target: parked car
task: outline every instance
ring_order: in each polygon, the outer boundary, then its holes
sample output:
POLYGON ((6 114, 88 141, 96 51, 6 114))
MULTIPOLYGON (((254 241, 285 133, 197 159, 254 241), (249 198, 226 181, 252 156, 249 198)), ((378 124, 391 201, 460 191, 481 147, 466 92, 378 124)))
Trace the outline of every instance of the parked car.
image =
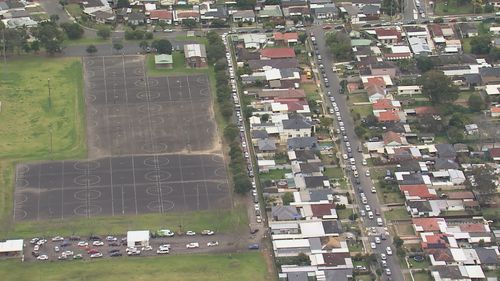
POLYGON ((92 255, 91 253, 90 258, 99 258, 103 257, 103 254, 99 252, 93 254, 92 255))
POLYGON ((199 243, 195 242, 191 242, 192 243, 188 243, 186 246, 186 248, 190 249, 195 248, 199 248, 199 243))
POLYGON ((54 242, 63 241, 64 239, 64 238, 60 236, 56 236, 51 239, 53 243, 54 242))
POLYGON ((388 255, 392 255, 392 250, 390 246, 387 246, 386 250, 387 254, 388 255))
POLYGON ((104 246, 104 242, 100 241, 93 241, 92 244, 94 246, 104 246))
POLYGON ((158 254, 169 254, 169 249, 163 250, 158 249, 156 252, 158 254))
POLYGON ((210 230, 204 230, 200 233, 203 235, 214 235, 214 231, 210 230))
POLYGON ((45 255, 41 255, 37 257, 37 260, 48 260, 49 259, 47 255, 43 254, 45 255))
POLYGON ((73 259, 76 260, 83 259, 83 258, 82 254, 77 254, 73 256, 73 259))
POLYGON ((186 234, 188 236, 194 236, 197 234, 193 231, 187 231, 186 234))
POLYGON ((372 249, 376 249, 376 244, 373 242, 371 242, 370 245, 372 249))
POLYGON ((210 241, 212 242, 208 242, 207 245, 209 247, 218 246, 219 245, 218 241, 210 241))
POLYGON ((259 245, 255 243, 254 244, 250 244, 248 245, 248 249, 255 250, 259 249, 259 245))
POLYGON ((110 253, 110 257, 118 257, 124 255, 120 252, 112 252, 114 253, 110 253))

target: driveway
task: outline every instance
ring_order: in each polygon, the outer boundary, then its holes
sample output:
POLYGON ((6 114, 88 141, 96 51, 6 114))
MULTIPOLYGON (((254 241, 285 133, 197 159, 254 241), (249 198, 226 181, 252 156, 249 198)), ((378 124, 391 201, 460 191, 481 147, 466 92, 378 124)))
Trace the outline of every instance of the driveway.
MULTIPOLYGON (((360 185, 355 185, 355 191, 356 195, 355 202, 361 202, 358 192, 363 191, 367 198, 369 204, 372 210, 376 209, 381 211, 381 205, 378 200, 377 196, 370 191, 373 184, 371 178, 364 176, 367 168, 361 164, 363 159, 362 154, 358 152, 358 148, 363 144, 354 132, 354 127, 355 123, 351 115, 350 110, 347 105, 346 95, 340 95, 339 77, 333 72, 332 67, 334 62, 330 52, 325 43, 324 31, 319 25, 310 30, 315 34, 318 49, 322 58, 322 63, 325 68, 325 73, 330 83, 330 87, 324 92, 331 91, 339 108, 349 142, 352 149, 352 155, 356 162, 356 167, 359 174, 360 185)), ((388 257, 387 261, 388 265, 391 270, 393 280, 404 280, 399 261, 394 252, 393 256, 388 257)), ((374 242, 373 236, 386 232, 383 227, 378 227, 375 219, 361 218, 361 219, 365 228, 376 227, 376 233, 370 233, 368 242, 374 242)), ((392 236, 386 240, 382 240, 381 244, 377 244, 377 248, 372 251, 377 254, 378 261, 380 262, 380 253, 384 253, 387 246, 392 246, 392 236)), ((352 183, 355 183, 355 178, 351 172, 347 170, 347 174, 352 183)), ((341 141, 341 149, 342 153, 347 153, 345 142, 341 141)), ((331 109, 332 105, 328 97, 323 98, 331 109)), ((367 252, 371 250, 369 245, 365 245, 367 252)), ((383 280, 387 280, 385 273, 383 280)), ((339 123, 334 122, 337 128, 339 123)), ((364 205, 359 206, 364 209, 364 205)), ((322 82, 323 90, 325 88, 322 82)))

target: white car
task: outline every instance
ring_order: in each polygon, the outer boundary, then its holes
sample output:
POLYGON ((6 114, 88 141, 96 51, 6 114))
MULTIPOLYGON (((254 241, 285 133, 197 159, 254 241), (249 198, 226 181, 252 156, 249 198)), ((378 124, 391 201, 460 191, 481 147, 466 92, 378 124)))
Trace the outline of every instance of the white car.
POLYGON ((48 256, 46 255, 41 255, 37 257, 37 260, 48 260, 48 256))
POLYGON ((41 239, 37 241, 36 244, 41 246, 42 245, 43 245, 48 241, 45 239, 41 239))
POLYGON ((54 250, 55 252, 59 252, 60 250, 59 246, 54 246, 54 250))
POLYGON ((259 204, 255 204, 254 207, 254 209, 257 210, 255 211, 260 210, 260 208, 259 204))
POLYGON ((381 253, 381 258, 382 260, 386 260, 387 258, 387 256, 383 253, 381 253))
POLYGON ((174 31, 171 29, 165 29, 164 32, 168 33, 172 33, 174 31))
POLYGON ((376 188, 374 187, 372 187, 371 190, 372 193, 376 193, 376 188))
POLYGON ((364 158, 362 161, 362 165, 366 166, 367 164, 367 162, 364 158))
POLYGON ((35 253, 37 251, 39 251, 40 247, 39 245, 35 245, 34 248, 35 253))
POLYGON ((158 254, 169 254, 169 250, 168 249, 166 250, 161 250, 159 249, 155 252, 158 254))
POLYGON ((361 201, 362 201, 363 204, 367 204, 368 202, 366 197, 362 197, 361 201))
POLYGON ((376 244, 380 244, 381 243, 381 239, 379 237, 375 237, 375 242, 376 244))
POLYGON ((164 244, 159 246, 159 250, 163 251, 171 249, 170 248, 170 244, 164 244))
POLYGON ((376 249, 376 244, 373 242, 371 242, 370 245, 372 249, 376 249))
POLYGON ((208 235, 211 236, 209 235, 214 235, 214 231, 210 230, 203 230, 201 234, 204 235, 208 235))
POLYGON ((386 250, 387 254, 388 255, 392 255, 392 250, 390 246, 387 246, 386 250))
POLYGON ((386 261, 384 260, 382 260, 382 267, 387 267, 388 266, 386 261))
POLYGON ((88 242, 84 241, 79 241, 77 245, 80 247, 84 247, 88 246, 88 242))
POLYGON ((117 238, 113 236, 107 236, 106 239, 106 241, 111 242, 117 241, 117 238))
POLYGON ((365 205, 365 209, 366 211, 370 211, 371 209, 372 208, 368 205, 365 205))
POLYGON ((370 172, 368 169, 365 174, 367 177, 370 177, 370 172))
POLYGON ((392 274, 390 269, 388 268, 387 267, 385 271, 387 275, 391 275, 392 274))
POLYGON ((56 236, 51 239, 53 241, 51 242, 63 241, 64 239, 64 238, 60 236, 56 236))
POLYGON ((63 252, 60 254, 67 256, 73 256, 74 252, 73 254, 73 251, 68 250, 63 252))
POLYGON ((93 241, 92 244, 94 246, 104 246, 104 242, 100 241, 93 241))
POLYGON ((141 250, 144 251, 151 251, 153 249, 152 246, 144 246, 146 247, 142 247, 141 250))
POLYGON ((92 254, 91 253, 90 258, 99 258, 103 257, 103 254, 99 252, 97 253, 92 254))
POLYGON ((218 246, 219 245, 218 241, 210 241, 212 242, 208 242, 207 245, 209 247, 218 246))
POLYGON ((190 249, 193 248, 199 248, 199 243, 195 242, 193 242, 188 244, 187 243, 186 248, 190 249))
POLYGON ((187 231, 186 234, 188 236, 194 236, 197 234, 193 231, 187 231))
POLYGON ((347 154, 343 154, 343 159, 346 160, 348 159, 348 155, 347 154))

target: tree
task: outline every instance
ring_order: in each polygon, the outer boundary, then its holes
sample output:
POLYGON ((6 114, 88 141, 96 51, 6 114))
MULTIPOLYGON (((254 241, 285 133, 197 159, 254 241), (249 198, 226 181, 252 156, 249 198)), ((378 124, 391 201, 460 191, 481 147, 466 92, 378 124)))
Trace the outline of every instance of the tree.
POLYGON ((336 60, 343 61, 347 61, 352 59, 353 55, 350 37, 346 33, 338 31, 340 32, 327 33, 326 38, 326 43, 336 60))
POLYGON ((363 138, 367 131, 365 127, 358 125, 356 127, 355 125, 354 131, 356 135, 360 138, 363 138))
POLYGON ((64 36, 55 23, 51 21, 39 23, 37 27, 32 29, 31 31, 34 37, 39 41, 41 46, 42 46, 46 49, 47 53, 52 54, 59 52, 61 52, 62 48, 62 44, 64 36))
POLYGON ((489 53, 492 46, 491 40, 491 36, 487 35, 481 35, 473 37, 472 37, 470 41, 471 53, 480 55, 481 54, 487 54, 489 53))
POLYGON ((432 70, 423 74, 419 79, 419 81, 422 86, 422 93, 430 98, 431 102, 435 104, 441 104, 450 102, 455 100, 458 96, 458 89, 454 86, 453 86, 451 81, 442 71, 432 70))
POLYGON ((86 48, 86 52, 89 54, 93 54, 97 52, 98 51, 95 45, 90 45, 86 48))
POLYGON ((40 49, 40 42, 38 40, 34 40, 36 41, 31 42, 31 50, 35 53, 37 53, 40 49))
POLYGON ((146 50, 149 46, 149 45, 148 41, 143 40, 143 42, 142 40, 139 44, 139 47, 144 50, 146 50))
POLYGON ((491 168, 484 167, 482 168, 476 168, 471 171, 469 179, 467 182, 467 186, 478 194, 478 201, 482 204, 488 203, 492 200, 494 200, 494 196, 490 196, 495 192, 496 188, 495 182, 496 178, 491 168), (470 180, 473 179, 473 181, 470 180))
POLYGON ((54 23, 55 23, 59 21, 59 16, 56 14, 52 14, 54 15, 50 15, 49 20, 54 23))
POLYGON ((264 123, 268 122, 270 116, 268 115, 270 114, 263 114, 260 119, 262 123, 264 123))
POLYGON ((246 175, 236 175, 232 178, 234 179, 235 188, 235 192, 239 194, 245 194, 252 188, 252 184, 251 183, 246 175))
POLYGON ((68 38, 72 40, 79 39, 83 36, 84 32, 84 29, 77 23, 63 23, 62 25, 61 23, 61 28, 65 31, 68 38))
POLYGON ((225 47, 224 47, 223 43, 214 43, 208 45, 206 50, 209 63, 212 64, 224 57, 226 53, 225 47))
POLYGON ((113 49, 116 49, 114 50, 119 51, 123 49, 123 45, 120 43, 114 43, 113 45, 113 49))
POLYGON ((447 131, 448 138, 449 138, 451 143, 459 143, 463 141, 464 140, 464 136, 463 129, 456 127, 449 127, 447 131))
POLYGON ((436 24, 443 23, 444 23, 444 19, 441 17, 437 17, 439 18, 435 18, 433 21, 433 23, 438 23, 436 24))
POLYGON ((291 202, 294 202, 294 198, 293 193, 289 192, 285 192, 282 196, 282 200, 284 205, 290 205, 291 202))
POLYGON ((241 9, 252 9, 254 8, 256 4, 256 0, 236 0, 236 6, 241 9))
POLYGON ((403 246, 404 242, 399 236, 395 236, 393 240, 393 243, 396 248, 399 248, 403 246))
POLYGON ((98 29, 97 34, 100 38, 104 39, 104 40, 109 38, 111 35, 111 29, 109 27, 105 26, 100 26, 98 29))
POLYGON ((162 54, 172 54, 172 45, 169 40, 165 39, 159 39, 161 40, 156 40, 152 42, 151 46, 155 49, 156 49, 157 53, 162 54))
POLYGON ((193 19, 186 19, 182 21, 182 26, 183 26, 189 29, 190 30, 197 26, 197 22, 193 19))
POLYGON ((395 0, 384 0, 382 1, 381 10, 382 12, 387 15, 392 16, 400 12, 400 8, 399 1, 395 0))
POLYGON ((303 44, 305 44, 305 42, 307 39, 307 33, 300 33, 298 37, 299 41, 303 44))
POLYGON ((416 64, 418 69, 423 73, 424 73, 433 69, 434 67, 434 63, 429 57, 425 56, 417 56, 416 59, 416 64))
POLYGON ((469 96, 468 101, 468 105, 470 109, 474 112, 478 112, 484 109, 485 107, 485 103, 479 94, 473 94, 469 96))
POLYGON ((328 117, 320 117, 320 124, 322 127, 329 128, 333 123, 333 119, 328 117))
POLYGON ((210 25, 211 28, 221 28, 226 27, 228 26, 227 22, 219 19, 215 19, 217 20, 213 20, 210 25))
POLYGON ((116 4, 117 8, 125 8, 129 7, 129 1, 127 0, 118 0, 116 4))
POLYGON ((233 123, 231 123, 224 128, 224 137, 230 142, 234 141, 238 136, 239 134, 239 130, 237 126, 233 123))

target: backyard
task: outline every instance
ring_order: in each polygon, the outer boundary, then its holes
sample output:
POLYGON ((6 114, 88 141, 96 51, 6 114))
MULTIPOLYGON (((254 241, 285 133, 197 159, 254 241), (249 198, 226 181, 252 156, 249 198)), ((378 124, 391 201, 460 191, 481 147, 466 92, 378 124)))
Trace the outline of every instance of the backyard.
POLYGON ((290 173, 293 172, 289 169, 273 169, 275 170, 271 170, 268 172, 263 172, 259 173, 259 177, 261 182, 264 182, 270 180, 277 180, 284 179, 286 173, 290 173))
POLYGON ((435 7, 434 11, 436 15, 445 15, 466 14, 470 14, 474 13, 474 8, 471 1, 449 0, 441 0, 435 2, 435 7))
POLYGON ((409 219, 410 217, 404 207, 393 207, 383 212, 386 220, 390 220, 388 221, 395 220, 400 220, 409 219))
POLYGON ((274 280, 268 273, 266 264, 260 252, 248 252, 246 253, 230 254, 194 255, 196 254, 160 257, 122 258, 103 259, 94 261, 69 261, 62 264, 58 262, 41 262, 23 263, 13 260, 0 263, 0 272, 2 272, 2 280, 8 281, 39 280, 91 280, 96 281, 103 280, 110 281, 133 280, 145 280, 149 281, 162 280, 179 280, 188 281, 192 280, 223 281, 238 280, 242 281, 259 280, 274 280))

